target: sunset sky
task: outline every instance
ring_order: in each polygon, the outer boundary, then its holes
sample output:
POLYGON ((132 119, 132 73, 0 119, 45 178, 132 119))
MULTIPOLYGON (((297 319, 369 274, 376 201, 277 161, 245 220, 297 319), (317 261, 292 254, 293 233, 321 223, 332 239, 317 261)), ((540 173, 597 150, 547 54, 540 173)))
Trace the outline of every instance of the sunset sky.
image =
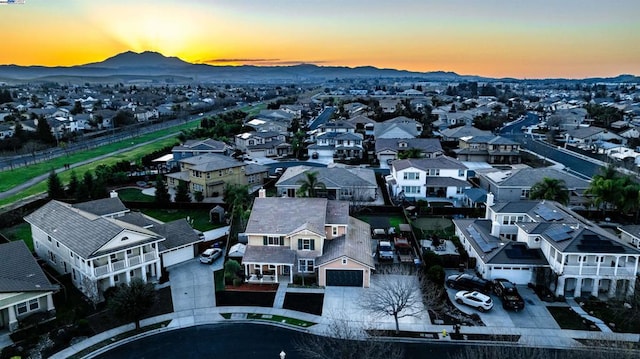
POLYGON ((100 61, 123 51, 157 51, 167 56, 176 56, 186 61, 216 65, 285 65, 301 63, 348 66, 371 66, 419 71, 454 71, 458 74, 523 78, 616 76, 624 73, 640 75, 640 0, 441 0, 186 0, 182 1, 64 0, 27 0, 25 5, 0 5, 0 30, 4 37, 0 45, 0 64, 67 66, 100 61))

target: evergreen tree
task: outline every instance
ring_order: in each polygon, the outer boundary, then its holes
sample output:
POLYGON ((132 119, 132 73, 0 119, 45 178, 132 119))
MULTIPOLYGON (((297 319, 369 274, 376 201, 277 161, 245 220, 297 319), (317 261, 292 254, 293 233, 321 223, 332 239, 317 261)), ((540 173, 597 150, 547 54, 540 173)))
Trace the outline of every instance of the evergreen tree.
POLYGON ((117 286, 112 297, 108 298, 108 306, 115 316, 122 319, 135 322, 136 329, 140 329, 140 321, 149 311, 158 298, 153 283, 145 282, 139 278, 134 278, 128 283, 117 286))
POLYGON ((107 186, 103 178, 97 178, 94 182, 94 184, 91 193, 91 198, 95 200, 95 199, 108 198, 109 194, 107 190, 107 186))
POLYGON ((156 184, 155 189, 156 187, 155 196, 155 202, 161 204, 171 203, 171 198, 167 188, 166 186, 162 175, 158 175, 156 179, 156 184))
POLYGON ((80 181, 74 196, 77 201, 82 202, 90 200, 90 193, 89 189, 84 181, 80 181))
POLYGON ((50 173, 48 180, 48 195, 50 199, 60 199, 64 198, 65 194, 64 188, 62 183, 56 172, 53 169, 50 173))
POLYGON ((83 184, 85 185, 89 195, 89 197, 94 190, 94 186, 95 186, 94 182, 94 178, 91 172, 87 170, 84 174, 83 179, 83 184))
POLYGON ((180 181, 177 187, 174 201, 177 202, 191 202, 191 199, 187 183, 183 181, 180 181))
POLYGON ((80 182, 75 172, 76 171, 71 171, 70 180, 67 187, 67 196, 70 197, 74 197, 77 193, 80 182))
POLYGON ((44 143, 53 144, 57 141, 52 132, 52 130, 46 119, 42 118, 42 117, 38 119, 37 124, 36 135, 37 139, 44 143))

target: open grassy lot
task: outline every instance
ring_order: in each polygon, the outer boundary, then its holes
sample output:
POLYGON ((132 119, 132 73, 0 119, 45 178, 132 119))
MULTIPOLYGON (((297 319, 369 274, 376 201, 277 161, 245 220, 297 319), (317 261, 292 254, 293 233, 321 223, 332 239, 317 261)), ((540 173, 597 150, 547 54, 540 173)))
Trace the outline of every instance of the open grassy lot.
POLYGON ((206 210, 190 210, 186 209, 180 210, 154 209, 143 209, 140 211, 147 215, 157 219, 163 222, 168 222, 189 217, 189 219, 193 221, 192 227, 200 231, 207 231, 222 226, 212 224, 209 220, 209 212, 206 210))
POLYGON ((29 223, 22 223, 13 227, 5 228, 0 231, 5 237, 11 241, 24 241, 29 249, 32 253, 34 249, 33 245, 31 229, 29 223))
POLYGON ((156 197, 143 194, 141 189, 135 188, 125 188, 117 190, 119 198, 123 201, 144 202, 154 202, 155 198, 156 197))

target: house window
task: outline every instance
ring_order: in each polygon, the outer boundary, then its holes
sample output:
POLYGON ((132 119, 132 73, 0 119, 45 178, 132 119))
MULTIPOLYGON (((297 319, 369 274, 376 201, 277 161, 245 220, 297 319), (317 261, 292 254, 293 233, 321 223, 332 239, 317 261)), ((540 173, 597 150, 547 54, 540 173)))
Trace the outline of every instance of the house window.
POLYGON ((299 259, 298 268, 299 272, 303 272, 308 273, 314 272, 314 259, 299 259))
POLYGON ((419 172, 404 172, 404 179, 407 180, 419 180, 419 172))
POLYGON ((420 194, 421 192, 421 186, 402 186, 402 191, 403 191, 408 194, 420 194))
POLYGON ((119 275, 114 275, 114 283, 120 282, 119 281, 119 275))
POLYGON ((57 259, 55 254, 54 253, 49 251, 49 256, 52 263, 57 263, 57 259))
POLYGON ((50 243, 52 240, 50 236, 47 237, 47 238, 50 243))
POLYGON ((315 239, 301 238, 299 239, 298 240, 298 250, 315 250, 315 239))
POLYGON ((426 169, 426 175, 429 176, 439 176, 440 172, 439 169, 426 169))
POLYGON ((458 177, 464 177, 465 175, 465 171, 463 170, 459 170, 458 177))
POLYGON ((522 189, 521 192, 521 196, 519 197, 524 198, 529 198, 530 190, 531 189, 522 189))
POLYGON ((338 227, 336 226, 332 226, 332 234, 333 236, 337 236, 338 234, 338 227))
POLYGON ((58 241, 57 240, 56 243, 56 247, 58 247, 59 249, 60 245, 58 241))
POLYGON ((38 310, 39 308, 39 300, 37 299, 31 299, 29 301, 17 304, 16 306, 18 314, 24 314, 28 312, 38 310))
POLYGON ((347 258, 342 258, 342 265, 347 265, 348 261, 347 262, 347 258))
POLYGON ((126 252, 127 256, 128 255, 132 254, 132 250, 131 249, 127 249, 126 252))
POLYGON ((277 246, 284 245, 284 237, 282 236, 263 236, 263 245, 277 246))

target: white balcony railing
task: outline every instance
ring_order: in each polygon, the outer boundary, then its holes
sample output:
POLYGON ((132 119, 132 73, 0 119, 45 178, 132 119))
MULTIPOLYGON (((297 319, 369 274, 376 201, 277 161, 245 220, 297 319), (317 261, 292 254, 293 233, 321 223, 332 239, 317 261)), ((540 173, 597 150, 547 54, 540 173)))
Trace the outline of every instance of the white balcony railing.
POLYGON ((573 265, 574 266, 565 265, 563 270, 563 274, 568 275, 580 275, 611 276, 617 275, 620 276, 627 276, 634 275, 635 266, 618 266, 620 267, 600 266, 601 267, 584 265, 582 267, 573 265))
POLYGON ((140 264, 142 261, 140 256, 137 256, 133 257, 129 257, 128 259, 129 263, 131 266, 140 264))
POLYGON ((156 259, 155 252, 149 252, 144 254, 144 261, 146 262, 151 261, 155 259, 156 259))
POLYGON ((109 267, 109 265, 104 265, 102 266, 96 267, 94 270, 96 276, 101 276, 106 274, 110 272, 109 267))
POLYGON ((94 272, 95 276, 102 276, 107 274, 111 272, 121 271, 128 267, 136 266, 141 264, 144 262, 149 262, 155 260, 156 258, 155 252, 144 253, 144 256, 133 256, 126 259, 118 260, 111 263, 111 265, 107 264, 106 265, 98 266, 94 268, 94 272))

